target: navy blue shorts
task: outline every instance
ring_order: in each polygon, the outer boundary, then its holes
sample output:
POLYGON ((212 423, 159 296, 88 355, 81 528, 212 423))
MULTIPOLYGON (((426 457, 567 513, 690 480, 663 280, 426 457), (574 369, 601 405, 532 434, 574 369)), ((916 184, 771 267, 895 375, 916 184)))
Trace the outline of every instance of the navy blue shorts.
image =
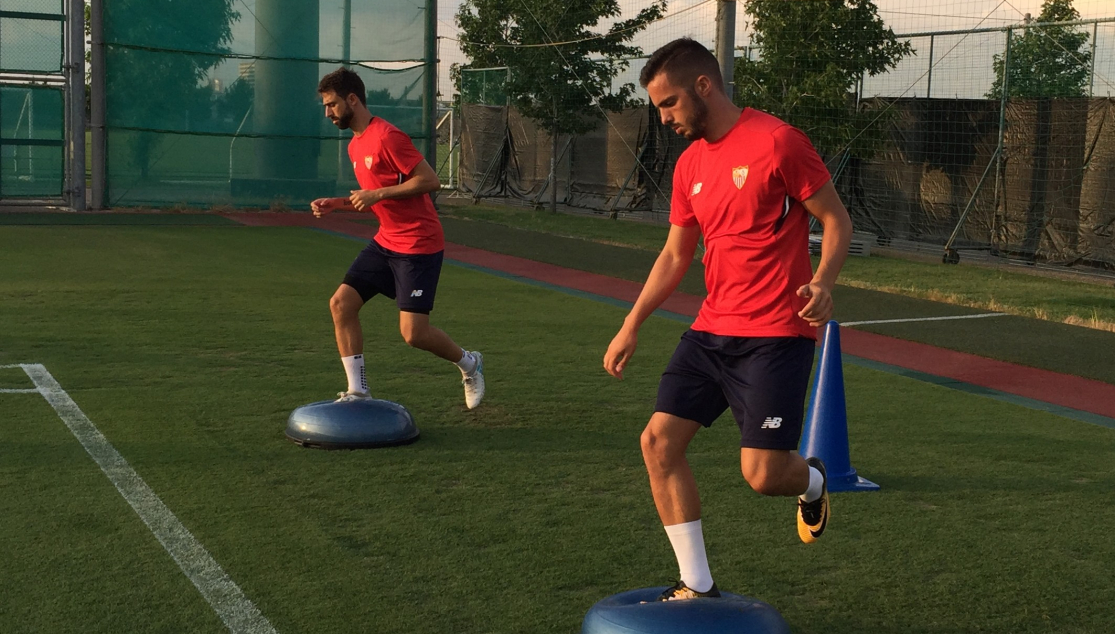
POLYGON ((720 336, 709 333, 690 330, 684 334, 660 381, 655 411, 695 421, 708 428, 729 406, 740 430, 742 447, 766 449, 796 450, 799 442, 804 414, 804 403, 815 352, 815 341, 804 337, 780 337, 758 338, 720 336))
POLYGON ((372 241, 364 248, 351 265, 342 282, 354 288, 365 302, 379 293, 393 299, 401 312, 428 314, 432 311, 444 255, 443 251, 431 254, 406 254, 389 250, 372 241))

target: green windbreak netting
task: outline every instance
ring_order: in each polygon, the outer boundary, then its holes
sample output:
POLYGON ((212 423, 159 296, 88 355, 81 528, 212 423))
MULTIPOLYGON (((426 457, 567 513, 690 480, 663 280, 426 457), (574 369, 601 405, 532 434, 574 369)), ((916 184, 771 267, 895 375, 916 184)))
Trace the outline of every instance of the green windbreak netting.
POLYGON ((392 0, 203 0, 105 0, 107 126, 108 136, 106 200, 113 206, 179 204, 261 206, 282 203, 297 207, 321 196, 346 195, 356 185, 346 148, 352 132, 339 131, 325 117, 316 88, 320 77, 345 63, 365 80, 369 109, 411 135, 420 151, 427 147, 426 76, 427 8, 425 1, 403 3, 392 0))
POLYGON ((64 18, 62 0, 0 0, 0 71, 26 73, 61 73, 63 60, 63 36, 64 18))
POLYGON ((0 197, 53 197, 62 195, 64 169, 63 160, 64 138, 64 97, 62 89, 46 87, 0 86, 0 197))

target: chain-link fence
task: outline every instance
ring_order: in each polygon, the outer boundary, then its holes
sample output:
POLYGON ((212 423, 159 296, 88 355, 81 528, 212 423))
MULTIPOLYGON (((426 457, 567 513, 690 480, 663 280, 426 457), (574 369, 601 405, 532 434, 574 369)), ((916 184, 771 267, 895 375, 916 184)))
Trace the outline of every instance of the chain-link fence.
MULTIPOLYGON (((803 89, 779 115, 807 132, 822 153, 859 231, 872 234, 879 243, 907 249, 932 249, 955 262, 964 249, 1054 264, 1115 269, 1115 103, 1115 17, 1081 21, 1046 23, 1028 21, 1004 27, 898 34, 894 40, 910 47, 887 72, 865 73, 850 85, 838 110, 803 89)), ((564 204, 661 217, 668 211, 671 165, 685 143, 657 128, 655 114, 635 111, 610 117, 592 133, 574 139, 558 139, 557 190, 564 204)), ((487 69, 472 76, 462 71, 462 92, 460 187, 475 196, 500 196, 536 203, 541 189, 549 188, 549 161, 554 142, 501 102, 500 79, 507 69, 487 69)), ((763 59, 762 47, 739 46, 736 82, 747 79, 748 63, 763 59)))
POLYGON ((64 34, 67 16, 62 0, 3 0, 0 4, 0 198, 6 201, 45 200, 62 197, 66 186, 66 92, 64 86, 64 34))

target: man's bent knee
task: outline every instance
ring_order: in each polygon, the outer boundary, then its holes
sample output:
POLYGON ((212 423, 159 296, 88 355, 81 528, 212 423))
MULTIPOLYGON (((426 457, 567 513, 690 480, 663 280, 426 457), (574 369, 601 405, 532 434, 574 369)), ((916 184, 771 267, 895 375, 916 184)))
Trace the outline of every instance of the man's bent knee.
POLYGON ((400 325, 400 333, 403 339, 408 346, 418 348, 422 348, 427 340, 429 327, 418 324, 410 323, 400 325))
POLYGON ((698 423, 672 416, 656 413, 642 433, 640 439, 640 443, 644 459, 648 467, 660 466, 667 467, 674 462, 683 459, 689 443, 693 436, 700 427, 698 423))
POLYGON ((350 287, 342 286, 333 294, 329 301, 330 310, 334 317, 344 317, 356 314, 363 305, 363 301, 357 292, 350 287))
POLYGON ((763 471, 758 473, 744 474, 746 480, 753 490, 762 495, 771 496, 780 495, 783 488, 781 479, 774 474, 768 471, 763 471))
POLYGON ((775 496, 787 495, 787 491, 793 489, 793 483, 795 476, 793 466, 795 454, 788 451, 778 451, 770 450, 749 457, 745 456, 741 461, 742 474, 753 490, 762 495, 775 496))
POLYGON ((424 340, 422 336, 413 330, 402 330, 401 334, 404 341, 408 346, 420 349, 424 340))

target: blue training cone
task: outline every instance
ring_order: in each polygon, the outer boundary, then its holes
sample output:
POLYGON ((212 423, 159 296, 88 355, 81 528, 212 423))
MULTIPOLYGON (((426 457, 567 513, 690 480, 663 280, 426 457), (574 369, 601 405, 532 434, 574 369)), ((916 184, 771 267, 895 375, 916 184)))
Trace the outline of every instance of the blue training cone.
POLYGON ((845 396, 839 337, 839 323, 830 320, 826 326, 822 348, 803 431, 799 452, 803 457, 818 457, 825 463, 828 480, 827 488, 830 492, 853 491, 872 491, 880 489, 879 485, 860 477, 850 463, 845 396))

